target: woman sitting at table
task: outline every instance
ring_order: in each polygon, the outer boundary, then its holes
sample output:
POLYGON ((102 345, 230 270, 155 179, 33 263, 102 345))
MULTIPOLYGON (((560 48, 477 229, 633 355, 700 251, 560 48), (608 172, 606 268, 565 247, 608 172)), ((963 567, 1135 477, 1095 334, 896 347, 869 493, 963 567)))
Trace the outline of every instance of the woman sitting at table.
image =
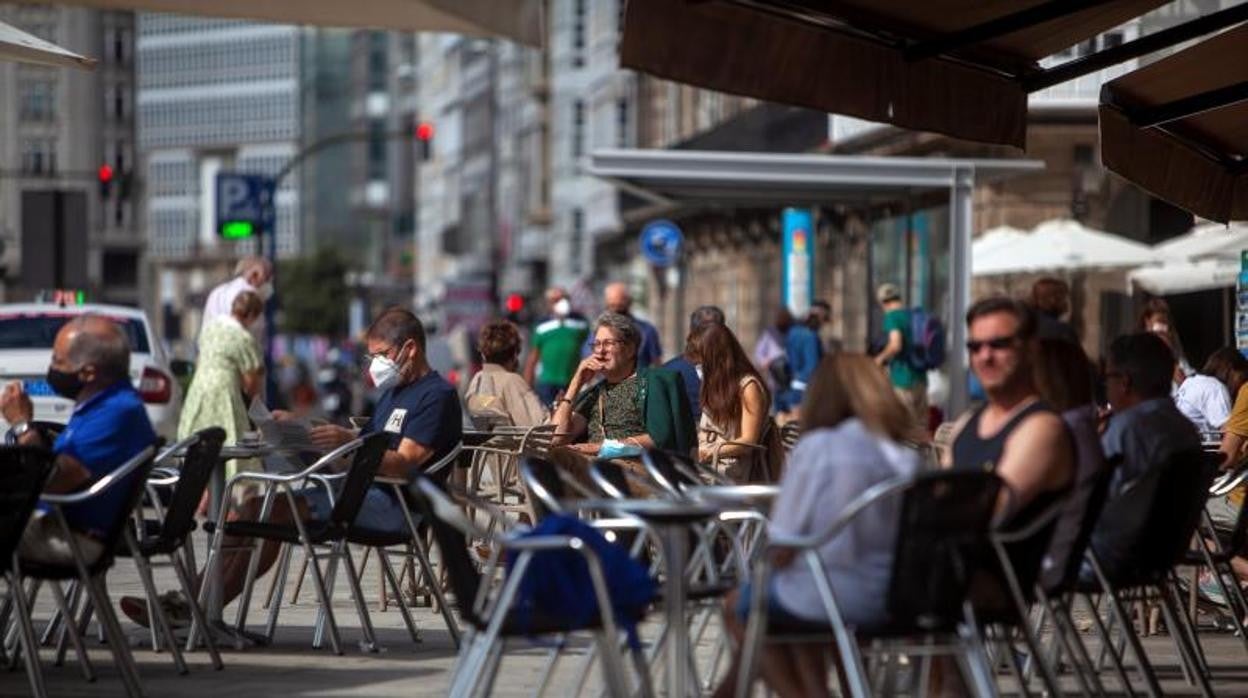
POLYGON ((584 443, 571 443, 566 450, 584 456, 598 456, 605 442, 643 449, 658 448, 692 456, 696 438, 687 396, 680 375, 674 371, 658 368, 637 368, 637 357, 642 335, 630 317, 617 313, 605 312, 596 321, 591 354, 580 363, 564 396, 556 401, 553 420, 565 443, 584 440, 584 443))
POLYGON ((699 426, 698 462, 714 464, 721 474, 738 483, 768 481, 768 477, 762 470, 766 465, 764 454, 759 447, 768 428, 770 397, 761 376, 729 328, 714 322, 698 329, 691 337, 695 358, 702 369, 703 380, 700 397, 702 417, 699 426))
POLYGON ((478 427, 487 429, 494 425, 529 427, 545 423, 550 415, 539 397, 517 371, 521 344, 519 332, 514 324, 505 320, 498 320, 487 323, 480 329, 477 346, 484 362, 481 370, 472 377, 465 394, 466 409, 478 427))
MULTIPOLYGON (((854 499, 879 482, 914 476, 920 466, 918 453, 903 443, 914 438, 914 419, 891 388, 886 375, 865 355, 841 353, 824 358, 813 375, 802 404, 803 435, 790 455, 772 511, 771 535, 811 535, 824 531, 854 499)), ((817 550, 843 618, 848 625, 874 625, 886 621, 886 599, 900 513, 900 497, 885 497, 863 510, 848 526, 817 550)), ((811 572, 792 550, 774 554, 775 572, 768 585, 766 610, 771 628, 806 629, 827 628, 826 615, 811 572)), ((804 644, 775 643, 766 645, 760 666, 762 678, 779 696, 828 696, 824 646, 804 644)), ((752 590, 748 584, 726 596, 728 631, 741 643, 752 590)), ((732 696, 736 681, 738 655, 715 695, 732 696)))
MULTIPOLYGON (((226 444, 235 444, 242 434, 251 428, 245 401, 255 397, 263 388, 264 364, 256 341, 248 329, 263 314, 263 303, 256 293, 245 291, 235 296, 230 315, 217 318, 204 328, 199 339, 199 361, 180 414, 177 437, 181 439, 209 427, 219 426, 226 431, 226 444)), ((227 462, 226 478, 241 470, 259 470, 259 464, 253 460, 227 462)))

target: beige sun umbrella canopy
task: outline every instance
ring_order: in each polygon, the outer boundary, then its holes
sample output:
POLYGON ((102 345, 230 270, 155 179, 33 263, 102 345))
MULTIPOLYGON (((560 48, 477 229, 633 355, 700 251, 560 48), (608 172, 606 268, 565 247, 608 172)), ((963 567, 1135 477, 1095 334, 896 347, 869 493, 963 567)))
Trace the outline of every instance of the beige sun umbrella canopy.
POLYGON ((121 9, 258 20, 292 24, 456 33, 473 36, 495 36, 538 48, 543 44, 542 0, 194 0, 58 0, 56 4, 67 4, 109 9, 121 9))
POLYGON ((992 248, 987 254, 973 259, 972 270, 974 275, 981 276, 1048 271, 1075 271, 1143 266, 1158 261, 1155 253, 1150 247, 1111 233, 1095 230, 1071 219, 1054 219, 1040 224, 1029 234, 1013 243, 992 248))
POLYGON ((97 62, 93 59, 82 56, 0 21, 0 61, 30 63, 58 67, 66 67, 91 70, 97 62))

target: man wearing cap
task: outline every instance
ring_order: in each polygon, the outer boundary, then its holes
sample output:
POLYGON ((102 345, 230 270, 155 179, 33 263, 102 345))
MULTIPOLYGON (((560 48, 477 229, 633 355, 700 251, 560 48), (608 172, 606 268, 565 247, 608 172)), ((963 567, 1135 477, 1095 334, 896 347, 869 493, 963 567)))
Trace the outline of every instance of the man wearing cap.
POLYGON ((877 289, 877 299, 883 309, 883 326, 886 342, 884 347, 875 357, 876 363, 887 371, 896 394, 911 411, 920 425, 927 426, 927 387, 925 374, 912 366, 908 359, 912 345, 910 312, 903 305, 900 290, 894 283, 884 283, 877 289))

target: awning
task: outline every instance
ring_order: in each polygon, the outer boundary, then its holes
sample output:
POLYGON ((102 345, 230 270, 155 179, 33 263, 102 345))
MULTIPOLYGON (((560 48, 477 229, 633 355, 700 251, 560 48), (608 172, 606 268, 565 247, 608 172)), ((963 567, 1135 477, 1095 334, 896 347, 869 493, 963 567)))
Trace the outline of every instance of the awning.
MULTIPOLYGON (((714 204, 745 206, 764 206, 858 204, 901 199, 917 193, 947 192, 950 212, 948 323, 950 347, 962 347, 965 341, 965 323, 958 320, 964 316, 970 300, 972 193, 977 181, 989 181, 1043 169, 1043 162, 1026 160, 876 157, 803 154, 746 153, 683 150, 596 150, 590 155, 588 172, 633 193, 659 203, 714 204)), ((950 384, 949 413, 957 413, 966 407, 966 352, 954 350, 947 365, 950 384)))
MULTIPOLYGON (((1038 61, 1164 4, 1166 0, 1108 0, 1084 3, 1025 0, 986 3, 981 0, 849 0, 833 3, 803 0, 629 0, 621 49, 621 65, 691 85, 984 142, 1024 147, 1028 92, 1098 68, 1090 64, 1071 75, 1040 69, 1038 61)), ((1119 63, 1145 47, 1115 47, 1113 56, 1119 63)))
POLYGON ((0 61, 8 61, 39 64, 57 67, 67 67, 83 69, 91 69, 96 65, 96 60, 79 55, 5 23, 0 22, 0 61))
POLYGON ((294 24, 385 29, 403 31, 437 31, 479 36, 497 36, 539 48, 543 42, 542 0, 187 0, 56 0, 56 4, 72 4, 107 9, 123 9, 248 19, 294 24))
POLYGON ((1206 260, 1198 262, 1180 262, 1142 268, 1132 271, 1128 276, 1129 282, 1140 289, 1156 295, 1167 295, 1234 287, 1240 274, 1240 261, 1220 260, 1206 260))
POLYGON ((1165 261, 1180 260, 1194 261, 1205 260, 1226 260, 1238 264, 1242 253, 1248 249, 1248 226, 1209 223, 1195 226, 1190 232, 1155 245, 1153 249, 1158 258, 1165 261))
POLYGON ((1106 167, 1158 197, 1211 220, 1222 221, 1248 219, 1248 25, 1241 25, 1103 85, 1100 111, 1102 159, 1106 167))
POLYGON ((1010 247, 1020 242, 1027 237, 1027 232, 1010 226, 999 226, 986 231, 974 239, 972 246, 972 258, 974 267, 974 260, 986 259, 991 255, 999 251, 1010 247))

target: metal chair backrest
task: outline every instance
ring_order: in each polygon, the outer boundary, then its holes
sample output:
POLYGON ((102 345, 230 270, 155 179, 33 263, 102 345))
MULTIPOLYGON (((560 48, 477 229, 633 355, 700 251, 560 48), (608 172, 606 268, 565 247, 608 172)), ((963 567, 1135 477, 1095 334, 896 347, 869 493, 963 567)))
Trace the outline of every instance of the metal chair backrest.
POLYGON ((658 449, 649 449, 642 453, 641 460, 651 478, 657 483, 669 494, 677 497, 681 496, 681 488, 687 486, 695 486, 700 484, 696 478, 679 468, 675 459, 680 456, 658 449))
POLYGON ((43 448, 27 446, 0 447, 0 570, 7 570, 29 519, 34 510, 52 467, 53 455, 43 448))
POLYGON ((988 536, 1002 482, 995 474, 975 471, 946 471, 919 473, 904 492, 888 595, 888 609, 893 620, 926 629, 948 628, 960 619, 973 572, 981 562, 977 558, 989 549, 988 536))
POLYGON ((227 434, 221 427, 210 427, 195 434, 192 441, 185 450, 176 485, 169 501, 159 535, 160 540, 167 542, 181 541, 195 529, 195 513, 214 471, 219 465, 220 452, 227 434))
POLYGON ((471 623, 482 624, 482 619, 476 614, 475 601, 481 587, 481 575, 468 552, 469 545, 462 511, 435 482, 422 475, 417 477, 407 491, 424 520, 428 522, 441 554, 441 562, 449 581, 462 617, 471 623))
POLYGON ((559 501, 568 497, 567 490, 554 463, 540 458, 523 458, 520 463, 520 472, 522 480, 529 493, 529 501, 534 511, 534 515, 540 520, 552 513, 560 513, 564 510, 559 501))
POLYGON ((344 529, 349 528, 354 522, 377 473, 391 437, 386 432, 377 432, 362 437, 363 443, 355 452, 350 467, 339 491, 329 518, 332 525, 344 529))
MULTIPOLYGON (((1104 510, 1115 470, 1111 465, 1104 464, 1090 481, 1084 484, 1077 483, 1066 502, 1072 516, 1078 514, 1078 529, 1064 552, 1050 549, 1049 568, 1041 572, 1040 583, 1046 594, 1050 596, 1072 589, 1077 584, 1081 567, 1095 527, 1104 510), (1061 552, 1065 557, 1056 557, 1055 552, 1061 552)), ((1054 540, 1053 545, 1059 545, 1060 541, 1054 540)))
POLYGON ((626 499, 630 490, 628 479, 622 466, 617 463, 602 459, 591 462, 590 473, 591 478, 603 495, 612 499, 626 499))
POLYGON ((799 424, 794 421, 784 424, 780 429, 781 441, 786 453, 790 452, 799 440, 801 434, 799 424))
MULTIPOLYGON (((102 542, 106 551, 118 551, 122 533, 131 522, 130 517, 141 501, 145 490, 147 478, 153 466, 158 446, 155 444, 146 448, 129 461, 118 468, 115 473, 120 472, 135 464, 134 469, 124 476, 123 481, 113 485, 122 491, 122 505, 118 510, 116 518, 105 526, 102 542)), ((102 492, 94 497, 106 496, 106 492, 102 492)))

